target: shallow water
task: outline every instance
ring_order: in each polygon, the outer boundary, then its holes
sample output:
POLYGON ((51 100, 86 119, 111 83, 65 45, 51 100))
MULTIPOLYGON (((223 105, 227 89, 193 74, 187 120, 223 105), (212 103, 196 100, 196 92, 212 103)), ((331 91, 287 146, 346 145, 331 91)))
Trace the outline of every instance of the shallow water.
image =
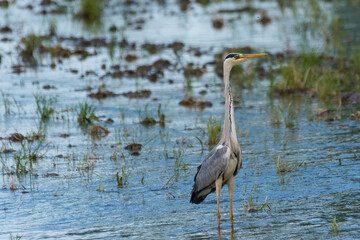
MULTIPOLYGON (((204 110, 183 107, 178 104, 186 93, 186 83, 179 66, 169 68, 155 84, 146 79, 126 77, 119 79, 108 77, 100 80, 114 63, 133 70, 140 64, 150 64, 161 57, 176 64, 177 58, 171 49, 166 49, 153 56, 138 47, 135 51, 139 60, 128 64, 123 59, 121 50, 116 48, 112 60, 106 47, 88 47, 88 51, 98 53, 81 61, 75 56, 64 60, 53 69, 48 66, 53 61, 48 57, 42 57, 40 67, 35 69, 27 68, 25 73, 13 74, 11 67, 19 61, 15 47, 21 37, 30 32, 46 34, 50 22, 55 22, 58 36, 104 37, 108 42, 115 36, 119 42, 122 35, 138 46, 146 42, 167 44, 177 41, 183 42, 186 48, 198 46, 203 54, 198 58, 186 50, 180 53, 182 66, 192 61, 201 66, 213 60, 213 55, 224 47, 250 46, 261 52, 275 53, 289 49, 299 51, 304 45, 303 38, 294 30, 304 16, 302 8, 279 11, 276 2, 264 1, 254 2, 253 7, 265 9, 273 19, 269 25, 263 26, 255 21, 260 14, 236 13, 221 15, 217 10, 244 7, 244 3, 221 1, 204 7, 192 2, 187 11, 181 11, 176 1, 165 1, 166 5, 150 2, 133 6, 137 13, 127 16, 131 22, 144 17, 145 21, 140 31, 129 25, 122 33, 111 34, 107 30, 112 24, 123 26, 122 5, 110 0, 111 8, 107 8, 101 28, 90 31, 79 21, 74 20, 71 15, 38 14, 41 9, 36 3, 33 11, 23 7, 29 3, 22 1, 11 5, 8 9, 0 8, 0 26, 7 24, 13 29, 12 33, 0 35, 8 36, 13 42, 0 42, 0 50, 2 55, 0 88, 22 107, 11 106, 13 113, 5 115, 5 106, 0 107, 0 133, 3 138, 17 131, 25 135, 40 128, 40 120, 36 112, 34 93, 57 98, 55 117, 45 124, 47 148, 45 156, 33 163, 34 173, 20 176, 6 174, 14 168, 13 153, 1 154, 2 168, 0 199, 0 238, 7 239, 11 234, 26 239, 110 239, 117 238, 212 239, 218 237, 216 219, 216 195, 210 194, 202 205, 189 204, 189 198, 196 169, 208 152, 206 126, 210 115, 218 121, 223 121, 223 91, 220 80, 209 65, 203 77, 192 79, 192 95, 211 102, 213 106, 204 110), (111 133, 102 139, 94 139, 78 126, 76 113, 60 111, 73 108, 85 100, 96 107, 96 115, 101 117, 99 124, 109 129, 111 133), (131 99, 120 96, 98 100, 87 97, 88 92, 75 90, 93 86, 93 92, 104 82, 106 89, 119 93, 150 88, 152 93, 149 99, 131 99), (158 124, 148 127, 140 125, 139 110, 147 109, 149 116, 156 118, 160 102, 167 121, 164 128, 158 124), (129 175, 128 184, 117 188, 116 175, 124 167, 129 175), (139 156, 133 156, 123 147, 134 142, 144 145, 139 156), (226 20, 222 30, 212 29, 211 19, 220 16, 226 20), (180 150, 180 159, 187 168, 176 166, 174 153, 180 150), (80 76, 88 70, 94 70, 99 76, 80 76), (9 191, 11 181, 15 183, 20 190, 9 191), (43 90, 45 84, 53 85, 57 89, 43 90), (115 149, 119 150, 116 160, 112 159, 115 149), (197 93, 202 90, 208 90, 203 97, 197 93), (58 137, 63 133, 70 134, 68 138, 58 137), (69 72, 73 68, 80 70, 77 74, 69 72), (107 118, 113 119, 114 123, 104 123, 107 118), (85 153, 89 157, 87 162, 82 161, 85 153), (107 66, 107 70, 100 69, 104 62, 107 66), (45 176, 55 172, 60 176, 45 176), (292 18, 294 10, 298 16, 292 18), (174 84, 167 83, 170 78, 174 84), (203 141, 203 146, 196 137, 203 141)), ((332 108, 331 116, 335 116, 337 103, 324 103, 315 98, 304 96, 274 98, 268 95, 269 79, 255 81, 253 88, 242 89, 233 85, 234 96, 239 102, 234 112, 244 165, 235 180, 234 201, 234 233, 230 234, 229 204, 226 186, 221 192, 221 232, 223 238, 250 239, 328 238, 359 239, 360 202, 359 171, 360 148, 359 137, 360 123, 347 117, 360 108, 360 104, 342 105, 342 121, 325 122, 325 117, 317 117, 314 108, 332 108), (280 124, 277 128, 270 122, 274 108, 295 108, 294 128, 286 129, 284 112, 279 115, 280 124), (255 183, 257 187, 255 192, 256 206, 261 206, 266 198, 271 209, 265 212, 247 213, 244 209, 255 183), (296 165, 296 170, 285 174, 284 185, 280 182, 275 163, 279 156, 281 160, 296 165), (338 232, 332 233, 331 221, 336 217, 338 232)), ((322 40, 314 35, 307 44, 317 48, 324 48, 322 40)), ((12 143, 4 138, 1 143, 15 150, 21 150, 21 143, 12 143)), ((335 13, 337 7, 322 1, 323 8, 335 13)), ((71 41, 62 44, 71 49, 75 47, 71 41)))

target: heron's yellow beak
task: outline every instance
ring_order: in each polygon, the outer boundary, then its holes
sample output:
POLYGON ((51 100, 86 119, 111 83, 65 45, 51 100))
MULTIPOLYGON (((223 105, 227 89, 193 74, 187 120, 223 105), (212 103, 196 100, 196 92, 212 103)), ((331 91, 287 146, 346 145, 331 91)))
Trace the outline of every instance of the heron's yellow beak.
POLYGON ((261 53, 257 54, 243 54, 243 57, 247 59, 250 59, 259 57, 269 55, 266 53, 261 53))

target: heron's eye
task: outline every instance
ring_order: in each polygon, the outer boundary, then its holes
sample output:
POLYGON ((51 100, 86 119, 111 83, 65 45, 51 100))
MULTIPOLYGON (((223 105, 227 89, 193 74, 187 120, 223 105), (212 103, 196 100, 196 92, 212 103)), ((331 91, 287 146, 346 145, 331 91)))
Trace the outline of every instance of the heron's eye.
POLYGON ((241 58, 241 56, 239 55, 235 55, 234 57, 236 60, 241 58))

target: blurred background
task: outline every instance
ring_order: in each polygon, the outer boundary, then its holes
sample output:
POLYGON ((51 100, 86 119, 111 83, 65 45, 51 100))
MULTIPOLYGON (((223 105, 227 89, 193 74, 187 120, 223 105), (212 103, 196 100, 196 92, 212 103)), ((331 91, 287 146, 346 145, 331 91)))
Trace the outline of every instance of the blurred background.
POLYGON ((227 53, 266 53, 270 55, 234 67, 231 74, 237 132, 243 155, 243 166, 235 181, 234 206, 234 232, 230 229, 228 200, 226 187, 221 191, 222 238, 254 239, 325 238, 354 239, 359 238, 360 200, 359 160, 360 156, 360 2, 356 0, 337 1, 333 0, 214 0, 163 0, 151 1, 129 0, 0 0, 0 158, 1 162, 0 203, 0 238, 5 239, 86 239, 131 238, 199 239, 218 238, 216 219, 216 195, 209 195, 203 204, 195 205, 188 203, 196 168, 218 141, 224 117, 222 71, 223 60, 227 53))

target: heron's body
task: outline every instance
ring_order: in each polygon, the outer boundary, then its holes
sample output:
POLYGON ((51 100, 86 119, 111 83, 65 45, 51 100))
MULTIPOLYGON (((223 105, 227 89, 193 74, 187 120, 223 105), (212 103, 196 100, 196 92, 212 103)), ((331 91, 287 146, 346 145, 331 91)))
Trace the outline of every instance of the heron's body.
POLYGON ((222 137, 218 144, 212 149, 200 165, 194 178, 194 185, 192 191, 190 202, 198 204, 202 202, 206 197, 207 195, 216 190, 217 200, 218 227, 220 228, 220 223, 219 200, 221 187, 226 184, 228 185, 230 204, 230 214, 231 226, 233 225, 232 204, 234 178, 242 167, 241 152, 237 139, 234 116, 233 102, 231 88, 229 80, 230 78, 230 73, 233 66, 249 59, 266 55, 267 54, 240 54, 234 53, 229 55, 225 58, 223 67, 224 73, 224 77, 223 77, 225 88, 224 87, 225 103, 225 116, 222 137))
POLYGON ((198 167, 198 171, 194 179, 194 185, 191 198, 191 202, 197 204, 202 202, 206 197, 210 193, 216 190, 215 182, 218 178, 222 177, 222 186, 226 184, 232 178, 237 175, 241 166, 241 158, 239 146, 237 150, 233 151, 229 146, 219 143, 207 156, 204 160, 202 164, 198 167), (212 166, 215 165, 219 167, 213 168, 212 166), (213 176, 213 178, 209 178, 206 176, 213 176))

